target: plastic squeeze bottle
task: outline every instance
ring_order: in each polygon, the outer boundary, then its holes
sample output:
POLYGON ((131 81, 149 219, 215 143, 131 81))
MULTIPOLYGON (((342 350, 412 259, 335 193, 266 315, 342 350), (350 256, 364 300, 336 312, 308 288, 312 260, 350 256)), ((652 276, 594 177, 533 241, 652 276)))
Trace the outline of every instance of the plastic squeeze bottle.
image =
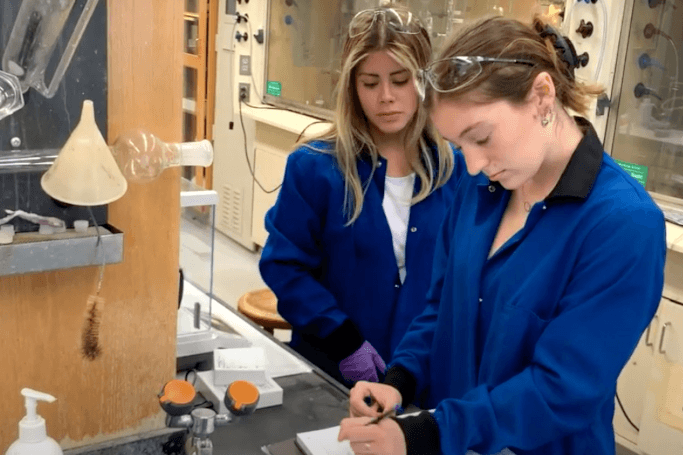
POLYGON ((50 402, 54 402, 55 398, 50 395, 27 388, 22 388, 21 393, 25 399, 26 415, 19 423, 19 439, 12 444, 5 455, 62 455, 63 451, 55 440, 47 436, 45 420, 36 411, 38 400, 50 402))

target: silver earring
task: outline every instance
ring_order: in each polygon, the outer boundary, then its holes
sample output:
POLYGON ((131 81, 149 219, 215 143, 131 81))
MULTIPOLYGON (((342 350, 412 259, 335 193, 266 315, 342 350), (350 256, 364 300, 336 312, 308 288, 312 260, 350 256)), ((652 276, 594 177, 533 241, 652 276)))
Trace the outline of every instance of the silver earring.
POLYGON ((551 111, 549 111, 547 115, 541 120, 541 124, 544 128, 548 126, 552 120, 553 116, 553 112, 551 111))

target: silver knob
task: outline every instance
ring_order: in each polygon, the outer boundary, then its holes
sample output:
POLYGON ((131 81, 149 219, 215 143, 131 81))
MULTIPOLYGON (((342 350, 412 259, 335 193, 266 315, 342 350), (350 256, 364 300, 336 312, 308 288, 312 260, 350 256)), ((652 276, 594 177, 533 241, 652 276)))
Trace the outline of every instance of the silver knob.
POLYGON ((216 414, 213 410, 205 408, 200 408, 192 410, 191 414, 193 421, 192 433, 197 437, 203 438, 207 437, 214 432, 214 422, 216 414))

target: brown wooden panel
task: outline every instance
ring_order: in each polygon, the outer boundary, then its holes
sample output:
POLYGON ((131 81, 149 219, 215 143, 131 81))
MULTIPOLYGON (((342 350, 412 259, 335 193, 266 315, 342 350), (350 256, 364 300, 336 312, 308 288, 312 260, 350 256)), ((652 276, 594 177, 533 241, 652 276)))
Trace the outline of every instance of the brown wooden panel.
MULTIPOLYGON (((213 141, 213 126, 215 119, 215 106, 217 54, 216 51, 216 38, 218 26, 219 8, 219 0, 209 0, 208 11, 207 56, 207 63, 206 112, 206 139, 213 141)), ((211 188, 210 184, 207 188, 211 188)))
MULTIPOLYGON (((101 355, 93 361, 85 360, 79 351, 87 298, 95 289, 99 268, 94 267, 0 278, 0 356, 3 368, 0 385, 4 395, 0 415, 0 454, 18 437, 17 424, 25 412, 19 392, 22 387, 30 387, 55 395, 56 403, 39 405, 38 410, 47 420, 48 433, 66 448, 163 427, 163 417, 155 397, 164 382, 174 377, 179 239, 179 170, 167 170, 157 181, 143 185, 131 184, 126 195, 110 207, 109 222, 124 231, 124 263, 106 267, 101 295, 105 300, 100 329, 101 355)), ((166 141, 180 141, 181 135, 182 60, 182 2, 162 0, 117 0, 108 2, 109 35, 109 143, 125 129, 143 127, 166 141)))

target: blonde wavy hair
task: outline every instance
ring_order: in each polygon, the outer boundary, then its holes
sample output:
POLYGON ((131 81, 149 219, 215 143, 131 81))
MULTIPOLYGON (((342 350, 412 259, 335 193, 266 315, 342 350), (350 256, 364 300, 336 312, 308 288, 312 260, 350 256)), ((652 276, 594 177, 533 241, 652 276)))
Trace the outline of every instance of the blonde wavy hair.
MULTIPOLYGON (((431 57, 432 47, 427 31, 421 26, 418 34, 401 33, 384 24, 380 15, 367 14, 357 18, 367 21, 367 31, 354 37, 347 36, 342 55, 341 73, 336 89, 336 103, 335 118, 330 129, 310 141, 320 140, 333 145, 333 150, 319 150, 309 143, 303 144, 312 149, 334 154, 345 183, 344 213, 348 217, 347 226, 353 223, 362 211, 365 191, 369 182, 361 182, 357 167, 357 161, 363 153, 367 153, 376 169, 379 153, 369 131, 369 123, 362 109, 356 89, 356 71, 359 65, 371 52, 388 51, 402 66, 410 71, 414 80, 419 68, 425 67, 431 57)), ((428 112, 419 101, 416 113, 406 126, 405 143, 406 150, 418 150, 417 156, 408 156, 409 163, 421 182, 419 191, 412 199, 413 204, 423 200, 432 192, 447 182, 453 172, 454 160, 450 145, 442 138, 429 118, 428 112), (434 163, 429 141, 436 147, 438 163, 434 163)), ((403 19, 412 14, 407 9, 391 6, 403 19)), ((390 9, 386 6, 374 10, 390 9)), ((359 27, 365 29, 365 23, 359 27)))

